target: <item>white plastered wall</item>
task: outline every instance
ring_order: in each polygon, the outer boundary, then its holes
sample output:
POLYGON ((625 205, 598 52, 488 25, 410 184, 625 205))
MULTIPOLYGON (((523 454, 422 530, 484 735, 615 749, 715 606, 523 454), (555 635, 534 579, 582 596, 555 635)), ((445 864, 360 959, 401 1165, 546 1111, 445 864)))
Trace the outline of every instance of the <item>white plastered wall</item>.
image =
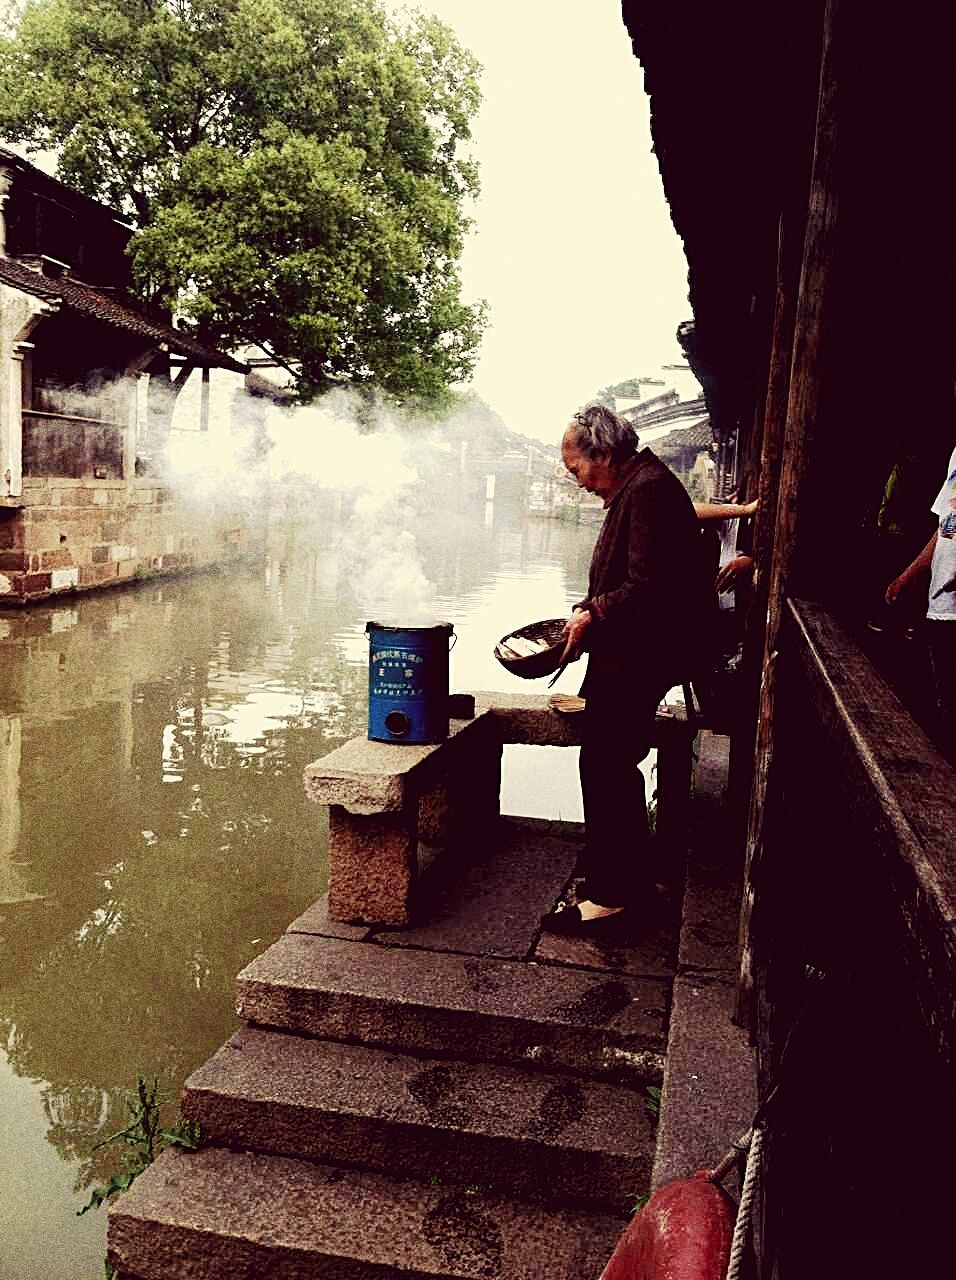
POLYGON ((55 309, 50 304, 4 284, 0 284, 0 496, 19 496, 22 491, 22 363, 25 352, 29 350, 29 335, 41 317, 55 309))

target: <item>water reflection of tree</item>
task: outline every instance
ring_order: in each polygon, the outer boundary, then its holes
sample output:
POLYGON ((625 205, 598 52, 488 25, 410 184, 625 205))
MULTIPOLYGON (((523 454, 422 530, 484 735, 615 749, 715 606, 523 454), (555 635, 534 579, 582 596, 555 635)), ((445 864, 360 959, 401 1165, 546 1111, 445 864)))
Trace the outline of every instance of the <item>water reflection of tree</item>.
MULTIPOLYGON (((271 741, 267 756, 244 760, 235 745, 217 742, 214 768, 198 753, 184 758, 184 783, 160 791, 165 807, 146 841, 115 865, 102 883, 106 894, 78 927, 34 953, 26 971, 0 994, 0 1019, 11 1064, 19 1075, 50 1081, 45 1097, 52 1123, 48 1138, 65 1157, 84 1159, 82 1181, 100 1173, 118 1154, 107 1150, 94 1162, 89 1159, 92 1145, 123 1124, 122 1094, 134 1085, 137 1074, 165 1076, 175 1094, 186 1074, 228 1036, 233 1025, 231 991, 234 974, 322 889, 325 836, 314 815, 306 812, 285 744, 271 741), (284 779, 295 784, 286 795, 275 793, 284 779)), ((304 726, 298 726, 300 759, 308 755, 304 726)))
POLYGON ((118 1166, 120 1153, 114 1146, 97 1146, 107 1137, 119 1132, 127 1122, 125 1090, 80 1086, 45 1087, 43 1098, 44 1111, 49 1123, 47 1140, 63 1159, 79 1166, 74 1182, 74 1190, 79 1191, 97 1182, 107 1182, 118 1166))
MULTIPOLYGON (((356 713, 364 714, 366 672, 348 666, 330 638, 340 619, 331 614, 326 625, 288 626, 243 585, 212 581, 133 605, 131 626, 147 644, 158 621, 178 634, 178 645, 165 644, 154 678, 127 682, 127 700, 84 707, 82 715, 58 714, 35 722, 23 785, 31 885, 46 896, 43 911, 4 940, 15 948, 0 994, 0 1024, 11 1064, 19 1075, 47 1082, 42 1096, 50 1123, 47 1138, 64 1158, 79 1162, 78 1186, 108 1177, 120 1154, 115 1145, 93 1152, 94 1145, 125 1125, 125 1098, 139 1074, 160 1076, 175 1097, 185 1076, 231 1034, 233 975, 322 890, 326 866, 325 827, 303 798, 303 766, 354 732, 356 713), (253 741, 231 740, 226 731, 204 725, 210 703, 227 719, 247 699, 252 678, 274 678, 293 698, 253 741), (170 725, 178 742, 181 782, 163 782, 161 742, 170 725), (50 761, 60 761, 64 804, 49 806, 50 761)), ((126 648, 117 642, 100 648, 100 662, 127 661, 126 648)))

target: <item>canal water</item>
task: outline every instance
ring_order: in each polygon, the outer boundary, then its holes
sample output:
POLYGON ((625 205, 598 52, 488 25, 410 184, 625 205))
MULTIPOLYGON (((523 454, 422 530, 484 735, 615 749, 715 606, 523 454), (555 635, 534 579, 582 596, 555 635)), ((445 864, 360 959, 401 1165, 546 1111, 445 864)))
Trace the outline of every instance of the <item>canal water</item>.
MULTIPOLYGON (((93 1280, 102 1276, 106 1215, 102 1209, 76 1217, 91 1191, 118 1170, 122 1144, 97 1145, 127 1124, 126 1100, 138 1077, 158 1077, 162 1094, 175 1101, 184 1079, 234 1030, 233 976, 325 889, 327 841, 323 815, 303 798, 302 768, 366 727, 368 605, 356 596, 353 566, 319 525, 290 522, 273 532, 265 564, 239 573, 160 582, 0 615, 0 1275, 6 1280, 93 1280)), ((452 689, 543 690, 509 676, 493 658, 492 644, 513 626, 563 613, 583 594, 595 529, 498 513, 490 507, 445 520, 421 519, 403 544, 437 592, 436 610, 455 625, 452 689)), ((507 748, 502 809, 545 816, 581 817, 573 751, 507 748)), ((573 693, 583 671, 570 669, 557 687, 573 693)))

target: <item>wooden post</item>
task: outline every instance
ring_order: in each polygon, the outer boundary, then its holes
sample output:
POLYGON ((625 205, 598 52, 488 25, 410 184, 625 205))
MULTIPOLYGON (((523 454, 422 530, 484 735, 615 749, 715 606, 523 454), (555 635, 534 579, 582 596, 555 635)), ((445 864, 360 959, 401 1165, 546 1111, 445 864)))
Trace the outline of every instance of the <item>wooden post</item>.
MULTIPOLYGON (((794 258, 791 241, 795 238, 786 225, 786 215, 782 213, 779 226, 775 311, 773 325, 773 339, 764 414, 758 489, 758 507, 755 520, 753 554, 755 564, 753 606, 750 620, 762 624, 766 616, 773 556, 775 530, 793 351, 795 304, 794 280, 788 260, 794 258)), ((762 625, 760 633, 752 635, 752 642, 763 652, 764 635, 762 625)))
POLYGON ((200 426, 200 432, 208 432, 210 419, 210 370, 208 366, 203 366, 201 373, 200 426))
POLYGON ((799 239, 789 210, 781 213, 779 224, 775 302, 767 390, 759 432, 760 446, 756 496, 748 489, 746 497, 758 497, 753 540, 754 578, 744 622, 742 728, 732 741, 729 792, 735 803, 735 815, 741 814, 752 783, 760 676, 766 637, 766 623, 780 477, 793 347, 795 303, 801 263, 795 244, 802 246, 806 217, 805 207, 802 211, 799 239))
MULTIPOLYGON (((794 335, 777 501, 758 522, 759 554, 766 556, 767 517, 774 508, 776 516, 772 563, 767 594, 767 619, 759 702, 754 773, 748 826, 740 932, 741 966, 736 1017, 741 1024, 750 1026, 753 1016, 753 960, 750 940, 754 873, 763 853, 764 826, 773 753, 773 722, 778 635, 798 523, 801 483, 805 474, 808 450, 816 429, 820 390, 819 363, 830 294, 830 276, 837 211, 834 175, 837 140, 837 79, 834 65, 833 38, 840 0, 828 0, 824 20, 816 130, 807 220, 794 325, 794 335)), ((772 456, 768 456, 767 476, 761 476, 761 499, 772 500, 772 456)), ((768 389, 768 397, 780 395, 785 376, 779 368, 774 386, 768 389)), ((774 448, 773 432, 765 432, 765 449, 774 448)))

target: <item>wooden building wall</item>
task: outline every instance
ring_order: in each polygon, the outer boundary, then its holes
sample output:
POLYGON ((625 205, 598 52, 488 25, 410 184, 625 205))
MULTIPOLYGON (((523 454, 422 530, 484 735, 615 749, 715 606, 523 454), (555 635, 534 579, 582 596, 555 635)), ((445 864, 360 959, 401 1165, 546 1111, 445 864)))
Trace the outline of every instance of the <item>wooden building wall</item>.
POLYGON ((951 60, 956 9, 933 0, 902 7, 843 0, 795 6, 707 3, 675 11, 660 0, 625 0, 623 9, 652 97, 652 128, 676 227, 685 239, 699 359, 709 370, 721 429, 736 433, 745 468, 759 472, 756 591, 748 629, 752 737, 735 742, 736 771, 750 786, 740 1014, 757 1040, 770 1135, 757 1251, 761 1277, 944 1275, 951 1265, 941 1223, 956 1020, 956 791, 953 774, 863 654, 867 618, 896 571, 874 559, 875 516, 890 466, 905 453, 915 457, 910 479, 933 501, 954 443, 954 312, 951 60))

